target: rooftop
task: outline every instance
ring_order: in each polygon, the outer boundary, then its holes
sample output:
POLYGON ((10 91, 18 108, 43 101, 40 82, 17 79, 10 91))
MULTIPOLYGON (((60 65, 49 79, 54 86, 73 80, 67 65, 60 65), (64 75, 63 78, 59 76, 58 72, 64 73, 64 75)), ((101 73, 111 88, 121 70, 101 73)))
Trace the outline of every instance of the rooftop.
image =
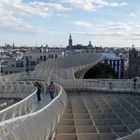
POLYGON ((121 80, 103 79, 82 79, 82 77, 86 71, 92 67, 102 59, 102 55, 93 53, 91 54, 81 54, 69 56, 62 58, 49 59, 45 62, 38 65, 33 73, 22 73, 4 76, 0 78, 1 87, 0 94, 0 98, 20 98, 22 100, 15 104, 8 107, 0 112, 0 136, 1 140, 9 139, 16 140, 41 140, 45 139, 47 140, 51 139, 62 140, 113 140, 121 138, 125 140, 124 136, 136 134, 133 132, 140 128, 140 99, 139 95, 140 91, 140 82, 135 83, 128 79, 121 80), (54 81, 56 89, 55 94, 55 98, 51 101, 48 92, 48 85, 50 81, 54 81), (42 102, 37 102, 36 96, 37 88, 33 85, 37 81, 41 86, 41 94, 42 102), (77 80, 74 75, 77 71, 77 75, 78 79, 77 80))

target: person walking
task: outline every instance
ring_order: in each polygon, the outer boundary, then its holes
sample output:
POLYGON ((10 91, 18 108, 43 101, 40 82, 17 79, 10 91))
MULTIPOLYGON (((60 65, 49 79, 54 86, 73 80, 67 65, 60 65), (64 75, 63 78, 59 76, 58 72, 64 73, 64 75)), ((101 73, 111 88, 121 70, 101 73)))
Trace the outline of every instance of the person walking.
POLYGON ((35 85, 37 88, 37 93, 36 91, 37 95, 37 99, 39 103, 41 100, 41 94, 40 96, 41 92, 41 87, 39 83, 37 82, 36 81, 35 85))
POLYGON ((112 85, 113 87, 111 80, 109 83, 109 88, 111 92, 112 90, 112 85))
POLYGON ((133 89, 135 90, 136 89, 136 85, 137 79, 135 77, 133 80, 133 89))
POLYGON ((48 88, 51 100, 52 99, 54 99, 55 87, 53 83, 54 82, 50 82, 50 84, 48 88))

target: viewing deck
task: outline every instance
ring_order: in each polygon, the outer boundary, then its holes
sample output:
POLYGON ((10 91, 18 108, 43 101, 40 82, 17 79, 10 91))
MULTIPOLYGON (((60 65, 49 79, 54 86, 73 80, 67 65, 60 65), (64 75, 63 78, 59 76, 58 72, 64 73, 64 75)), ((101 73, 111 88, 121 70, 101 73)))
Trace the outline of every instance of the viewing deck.
POLYGON ((71 56, 64 58, 57 58, 53 60, 49 60, 38 65, 33 73, 22 73, 3 76, 0 80, 0 98, 16 98, 22 100, 0 111, 0 140, 64 140, 113 140, 117 139, 126 140, 139 140, 140 116, 140 82, 135 83, 129 79, 123 80, 101 79, 82 79, 84 73, 101 60, 101 54, 80 54, 82 55, 71 56), (52 101, 48 94, 48 85, 50 81, 54 81, 56 90, 55 91, 55 97, 52 101), (37 89, 34 85, 37 81, 41 86, 41 97, 42 101, 38 103, 36 95, 37 89))
POLYGON ((117 94, 103 93, 83 92, 82 91, 78 93, 79 92, 74 92, 71 92, 67 93, 68 97, 68 103, 62 119, 57 129, 56 140, 114 140, 121 137, 131 134, 135 130, 139 128, 140 128, 140 96, 138 95, 134 95, 134 96, 127 94, 117 94))

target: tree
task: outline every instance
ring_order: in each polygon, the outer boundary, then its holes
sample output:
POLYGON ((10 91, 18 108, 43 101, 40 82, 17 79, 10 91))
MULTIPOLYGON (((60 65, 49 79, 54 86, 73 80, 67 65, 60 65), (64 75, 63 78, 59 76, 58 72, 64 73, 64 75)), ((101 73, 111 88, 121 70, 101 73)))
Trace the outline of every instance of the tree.
POLYGON ((116 74, 114 69, 109 65, 107 64, 99 63, 93 67, 86 72, 84 76, 84 79, 88 79, 101 78, 111 78, 112 79, 116 78, 116 74))

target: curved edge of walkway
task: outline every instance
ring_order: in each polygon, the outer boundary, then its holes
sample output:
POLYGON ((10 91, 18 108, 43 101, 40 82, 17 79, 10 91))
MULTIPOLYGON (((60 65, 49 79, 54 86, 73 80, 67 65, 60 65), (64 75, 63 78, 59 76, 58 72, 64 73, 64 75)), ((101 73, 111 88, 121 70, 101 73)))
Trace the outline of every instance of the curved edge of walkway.
POLYGON ((0 124, 0 139, 2 140, 6 140, 10 138, 11 138, 14 140, 37 140, 49 139, 58 123, 63 114, 64 111, 66 107, 67 102, 67 98, 66 94, 64 90, 61 85, 56 84, 57 88, 57 96, 50 102, 49 103, 38 110, 38 108, 35 112, 31 112, 28 114, 24 115, 20 114, 21 116, 16 117, 2 122, 0 124))

